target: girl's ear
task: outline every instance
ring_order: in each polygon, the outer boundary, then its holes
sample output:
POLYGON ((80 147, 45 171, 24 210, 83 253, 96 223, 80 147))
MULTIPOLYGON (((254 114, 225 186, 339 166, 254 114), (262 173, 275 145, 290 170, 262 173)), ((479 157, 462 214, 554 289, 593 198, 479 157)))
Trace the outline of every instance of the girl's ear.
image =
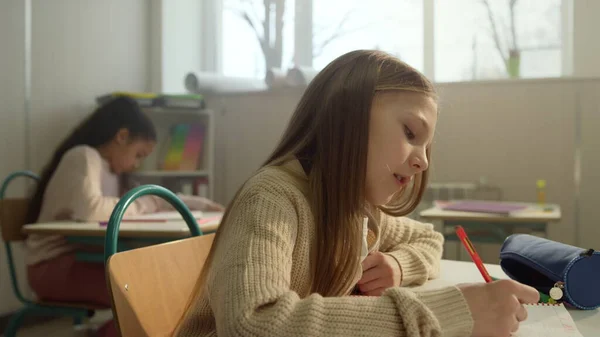
POLYGON ((115 142, 119 145, 123 145, 128 143, 129 141, 129 130, 125 128, 121 128, 117 133, 114 138, 115 142))

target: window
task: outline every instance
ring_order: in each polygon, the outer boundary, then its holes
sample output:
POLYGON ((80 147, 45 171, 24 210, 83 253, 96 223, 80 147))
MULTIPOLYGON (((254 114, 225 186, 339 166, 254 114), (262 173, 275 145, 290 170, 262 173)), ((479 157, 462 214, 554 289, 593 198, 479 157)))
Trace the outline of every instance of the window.
POLYGON ((376 49, 388 52, 398 57, 418 69, 423 70, 423 5, 421 0, 327 0, 327 1, 313 1, 313 68, 320 70, 335 58, 347 52, 358 49, 376 49))
POLYGON ((561 0, 435 0, 435 79, 440 82, 455 81, 465 81, 483 79, 497 79, 515 77, 555 77, 561 75, 561 0))
POLYGON ((267 67, 288 68, 293 63, 294 35, 294 15, 295 5, 294 0, 223 0, 222 33, 222 73, 227 76, 264 78, 267 67), (265 11, 265 3, 270 3, 269 8, 265 11))
POLYGON ((296 65, 312 67, 319 70, 338 56, 355 49, 379 49, 395 55, 439 82, 446 82, 516 78, 560 77, 566 64, 562 59, 565 54, 562 29, 563 21, 569 14, 561 13, 563 0, 325 0, 203 0, 203 4, 214 4, 216 16, 207 11, 204 22, 215 22, 218 42, 217 55, 211 57, 220 61, 219 66, 205 68, 204 71, 220 71, 223 75, 263 79, 268 68, 275 67, 285 70, 296 65))

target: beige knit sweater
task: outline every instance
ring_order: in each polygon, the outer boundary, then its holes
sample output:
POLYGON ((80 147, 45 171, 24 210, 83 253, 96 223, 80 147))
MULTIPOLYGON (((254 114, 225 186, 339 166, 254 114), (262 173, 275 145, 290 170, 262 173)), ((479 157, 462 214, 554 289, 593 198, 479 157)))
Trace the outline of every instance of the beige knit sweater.
MULTIPOLYGON (((352 296, 326 297, 310 293, 310 251, 314 249, 315 226, 307 198, 308 181, 298 161, 291 161, 282 166, 265 168, 248 181, 231 207, 227 225, 222 230, 205 290, 184 319, 176 334, 181 337, 204 336, 428 336, 462 337, 470 336, 473 322, 468 306, 461 292, 455 286, 433 291, 416 292, 404 287, 389 288, 381 297, 352 296)), ((377 235, 377 240, 368 250, 387 252, 399 262, 403 275, 403 286, 421 284, 438 275, 443 242, 443 237, 430 226, 405 218, 384 217, 378 225, 369 224, 369 228, 377 235)), ((358 281, 362 275, 357 274, 354 281, 358 281)))

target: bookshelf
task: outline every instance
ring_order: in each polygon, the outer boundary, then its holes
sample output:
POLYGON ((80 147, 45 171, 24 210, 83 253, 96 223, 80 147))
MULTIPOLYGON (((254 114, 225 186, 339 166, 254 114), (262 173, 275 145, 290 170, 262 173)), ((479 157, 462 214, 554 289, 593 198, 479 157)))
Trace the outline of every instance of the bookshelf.
POLYGON ((129 175, 130 184, 158 184, 166 187, 176 193, 194 194, 209 198, 214 198, 214 141, 215 131, 213 111, 208 109, 188 108, 148 107, 141 107, 154 124, 157 132, 157 143, 153 152, 144 161, 139 169, 129 175), (202 139, 201 152, 196 170, 185 169, 179 170, 163 170, 162 165, 170 146, 173 126, 183 124, 201 124, 204 130, 202 139))

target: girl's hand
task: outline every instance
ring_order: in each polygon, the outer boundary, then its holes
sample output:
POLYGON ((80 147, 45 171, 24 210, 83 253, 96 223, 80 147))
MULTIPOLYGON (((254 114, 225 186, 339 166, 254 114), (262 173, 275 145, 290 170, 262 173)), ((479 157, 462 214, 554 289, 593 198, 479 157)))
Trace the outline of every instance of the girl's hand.
POLYGON ((462 292, 471 312, 474 322, 472 337, 501 337, 508 336, 517 330, 521 322, 527 319, 527 312, 523 304, 532 303, 537 303, 539 299, 539 294, 537 290, 531 287, 516 282, 511 280, 501 280, 490 283, 470 284, 457 285, 462 292))
POLYGON ((379 296, 388 288, 401 285, 402 273, 400 267, 394 258, 380 252, 373 252, 366 257, 362 263, 363 273, 362 277, 358 282, 358 286, 360 290, 364 295, 373 296, 379 296))

